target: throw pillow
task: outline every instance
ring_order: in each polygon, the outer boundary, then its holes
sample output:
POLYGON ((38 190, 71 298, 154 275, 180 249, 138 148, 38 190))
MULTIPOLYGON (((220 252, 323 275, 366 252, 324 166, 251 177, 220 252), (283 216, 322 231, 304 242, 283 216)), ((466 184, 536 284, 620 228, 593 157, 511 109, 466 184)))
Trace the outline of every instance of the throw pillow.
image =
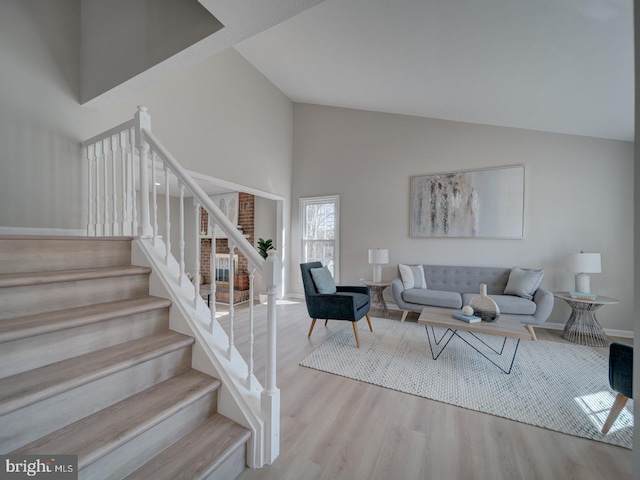
POLYGON ((539 287, 542 281, 544 273, 544 270, 523 269, 518 267, 513 267, 510 273, 507 285, 504 290, 504 294, 509 295, 516 295, 531 300, 535 292, 539 287))
POLYGON ((326 266, 319 268, 311 268, 310 272, 317 290, 322 294, 335 294, 337 290, 334 280, 331 274, 326 266))
POLYGON ((410 289, 414 288, 421 289, 427 289, 427 285, 425 279, 423 265, 406 265, 400 264, 399 267, 401 277, 405 289, 410 289))

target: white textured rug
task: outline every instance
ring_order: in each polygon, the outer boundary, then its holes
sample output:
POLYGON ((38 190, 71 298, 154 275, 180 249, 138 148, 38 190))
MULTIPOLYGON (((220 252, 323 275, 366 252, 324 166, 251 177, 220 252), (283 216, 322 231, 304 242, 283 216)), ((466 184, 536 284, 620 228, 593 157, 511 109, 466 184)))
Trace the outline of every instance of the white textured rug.
MULTIPOLYGON (((368 328, 360 328, 360 349, 356 348, 351 326, 339 331, 302 360, 301 365, 388 388, 541 427, 632 449, 633 403, 630 399, 607 436, 599 432, 616 397, 608 383, 608 361, 589 347, 546 341, 521 341, 511 374, 507 375, 486 360, 460 339, 454 337, 437 360, 432 359, 425 327, 414 323, 372 318, 374 332, 369 332, 368 328)), ((503 361, 507 370, 515 344, 508 340, 503 361)), ((484 335, 483 340, 499 349, 503 338, 484 335)), ((445 330, 435 329, 436 338, 440 338, 445 330)))

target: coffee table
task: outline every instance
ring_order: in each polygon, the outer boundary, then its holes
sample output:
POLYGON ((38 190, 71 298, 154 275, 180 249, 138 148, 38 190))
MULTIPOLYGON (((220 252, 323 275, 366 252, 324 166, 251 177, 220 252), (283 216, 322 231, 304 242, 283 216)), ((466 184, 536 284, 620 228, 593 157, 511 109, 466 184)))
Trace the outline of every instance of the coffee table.
POLYGON ((453 318, 452 314, 458 310, 431 307, 425 307, 417 320, 419 324, 425 325, 433 360, 437 360, 454 336, 459 338, 506 374, 510 374, 518 349, 520 339, 533 340, 532 335, 518 319, 507 315, 502 315, 494 322, 467 323, 453 318), (516 339, 515 345, 508 369, 504 368, 489 357, 489 350, 498 356, 502 356, 508 338, 516 339), (499 350, 489 345, 476 335, 476 333, 505 337, 502 346, 499 350), (446 330, 437 341, 434 328, 442 328, 446 330), (445 341, 441 349, 436 353, 431 338, 432 335, 436 347, 445 341), (468 338, 461 336, 458 331, 470 332, 468 338), (428 331, 431 326, 431 335, 428 331))

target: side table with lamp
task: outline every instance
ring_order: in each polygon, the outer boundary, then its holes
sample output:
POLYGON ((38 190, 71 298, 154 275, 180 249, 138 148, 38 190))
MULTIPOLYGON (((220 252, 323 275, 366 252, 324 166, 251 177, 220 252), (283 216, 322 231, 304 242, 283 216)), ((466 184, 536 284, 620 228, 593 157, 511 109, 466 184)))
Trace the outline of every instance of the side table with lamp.
POLYGON ((568 262, 568 270, 575 273, 575 292, 555 292, 554 297, 561 299, 567 303, 572 309, 571 315, 565 325, 562 337, 574 343, 598 347, 605 347, 609 345, 609 341, 603 328, 596 319, 595 312, 604 305, 618 303, 618 300, 608 297, 592 294, 590 290, 590 273, 601 273, 601 254, 580 252, 581 253, 569 255, 568 262))
POLYGON ((373 281, 365 280, 361 280, 362 284, 371 288, 372 292, 378 303, 382 305, 385 317, 389 315, 387 306, 383 296, 383 292, 392 282, 382 282, 381 265, 389 263, 389 250, 387 249, 376 248, 376 249, 368 249, 368 263, 373 266, 373 281))

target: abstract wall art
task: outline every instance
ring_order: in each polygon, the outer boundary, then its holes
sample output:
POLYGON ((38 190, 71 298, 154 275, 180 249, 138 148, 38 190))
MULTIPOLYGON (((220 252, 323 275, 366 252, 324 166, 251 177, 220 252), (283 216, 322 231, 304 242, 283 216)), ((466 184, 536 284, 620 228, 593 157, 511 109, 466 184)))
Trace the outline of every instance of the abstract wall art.
POLYGON ((512 166, 410 177, 410 237, 483 238, 498 238, 521 239, 524 235, 524 165, 512 166))

